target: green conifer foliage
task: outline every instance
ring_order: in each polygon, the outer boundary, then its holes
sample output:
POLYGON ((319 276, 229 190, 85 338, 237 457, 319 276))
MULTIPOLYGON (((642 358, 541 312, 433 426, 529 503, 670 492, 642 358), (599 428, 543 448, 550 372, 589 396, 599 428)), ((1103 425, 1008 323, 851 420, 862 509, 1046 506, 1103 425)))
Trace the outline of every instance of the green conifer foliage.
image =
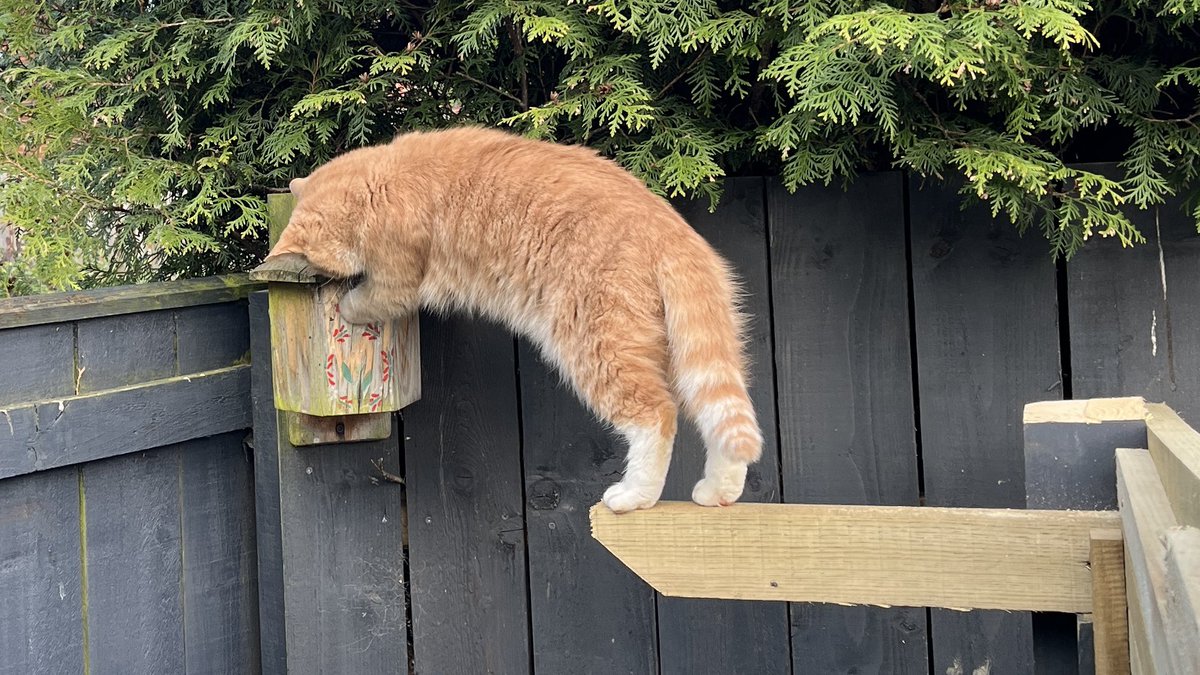
POLYGON ((736 173, 778 173, 789 187, 846 180, 863 170, 906 168, 919 180, 950 181, 1022 230, 1033 229, 1047 237, 1049 255, 1071 255, 1094 236, 1110 236, 1132 245, 1144 240, 1121 209, 1153 208, 1178 195, 1199 221, 1200 64, 1195 0, 979 0, 947 2, 639 0, 482 0, 427 2, 352 0, 56 1, 0 0, 0 218, 19 233, 21 253, 3 266, 1 294, 208 274, 248 267, 265 251, 266 194, 344 150, 386 140, 398 131, 466 124, 502 125, 533 136, 592 145, 634 171, 660 194, 720 198, 721 178, 736 173), (1086 162, 1120 160, 1120 171, 1100 175, 1086 162))

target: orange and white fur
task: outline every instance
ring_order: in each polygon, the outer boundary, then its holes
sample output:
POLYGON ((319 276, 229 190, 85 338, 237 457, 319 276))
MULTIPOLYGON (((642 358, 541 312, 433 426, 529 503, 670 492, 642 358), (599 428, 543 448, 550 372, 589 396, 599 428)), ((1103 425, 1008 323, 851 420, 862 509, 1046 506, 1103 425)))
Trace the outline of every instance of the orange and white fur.
POLYGON ((704 475, 691 492, 694 502, 709 506, 733 504, 742 494, 748 465, 761 456, 762 437, 748 393, 743 343, 743 319, 736 306, 736 287, 729 265, 665 202, 629 173, 586 148, 530 140, 496 130, 462 128, 443 131, 405 133, 388 144, 354 150, 336 158, 290 185, 298 200, 290 221, 270 254, 299 253, 331 277, 364 277, 339 303, 343 317, 354 324, 406 315, 422 307, 435 311, 464 310, 496 319, 533 341, 593 411, 624 437, 629 446, 624 477, 604 493, 603 502, 616 513, 652 507, 662 493, 676 431, 678 405, 697 424, 707 449, 704 475))

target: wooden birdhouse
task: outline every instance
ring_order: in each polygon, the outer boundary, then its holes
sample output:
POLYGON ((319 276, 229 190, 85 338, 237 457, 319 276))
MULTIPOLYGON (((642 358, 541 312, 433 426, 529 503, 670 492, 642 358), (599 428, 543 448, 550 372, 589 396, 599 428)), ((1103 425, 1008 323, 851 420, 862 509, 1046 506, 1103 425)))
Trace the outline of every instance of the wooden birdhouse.
MULTIPOLYGON (((268 282, 272 354, 273 391, 276 409, 284 413, 290 442, 296 446, 345 441, 386 439, 391 433, 391 414, 420 398, 419 342, 417 316, 369 324, 351 324, 340 315, 338 301, 354 285, 350 281, 322 278, 311 269, 302 255, 290 254, 274 257, 251 272, 251 279, 268 282)), ((287 222, 294 204, 294 196, 285 194, 269 196, 272 227, 272 245, 287 222)))

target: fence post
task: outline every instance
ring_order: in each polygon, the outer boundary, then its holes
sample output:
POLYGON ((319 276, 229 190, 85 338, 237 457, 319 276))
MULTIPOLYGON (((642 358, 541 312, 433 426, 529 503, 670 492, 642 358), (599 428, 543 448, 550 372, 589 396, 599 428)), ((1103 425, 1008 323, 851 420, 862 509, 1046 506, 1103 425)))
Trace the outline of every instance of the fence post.
POLYGON ((259 291, 250 297, 250 314, 256 513, 258 544, 262 670, 269 673, 372 672, 408 672, 405 548, 405 498, 401 475, 401 444, 393 415, 388 416, 389 435, 383 440, 297 447, 288 439, 288 422, 275 406, 272 375, 272 352, 267 291, 259 291))

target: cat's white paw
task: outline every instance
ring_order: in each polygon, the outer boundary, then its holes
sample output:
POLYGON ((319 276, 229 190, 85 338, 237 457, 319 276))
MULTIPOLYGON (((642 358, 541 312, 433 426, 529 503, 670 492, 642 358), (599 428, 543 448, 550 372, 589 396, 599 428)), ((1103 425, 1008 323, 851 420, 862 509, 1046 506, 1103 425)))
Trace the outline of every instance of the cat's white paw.
POLYGON ((692 493, 692 500, 696 503, 703 506, 727 506, 736 502, 743 492, 747 471, 747 464, 737 463, 726 467, 715 476, 708 476, 697 482, 692 493))
POLYGON ((348 291, 338 302, 338 312, 343 319, 352 324, 364 325, 380 319, 371 310, 366 294, 360 288, 356 287, 348 291))
POLYGON ((630 484, 625 481, 621 481, 609 487, 603 495, 602 500, 609 509, 616 513, 623 513, 640 509, 646 509, 655 505, 662 490, 656 491, 634 484, 630 484))

